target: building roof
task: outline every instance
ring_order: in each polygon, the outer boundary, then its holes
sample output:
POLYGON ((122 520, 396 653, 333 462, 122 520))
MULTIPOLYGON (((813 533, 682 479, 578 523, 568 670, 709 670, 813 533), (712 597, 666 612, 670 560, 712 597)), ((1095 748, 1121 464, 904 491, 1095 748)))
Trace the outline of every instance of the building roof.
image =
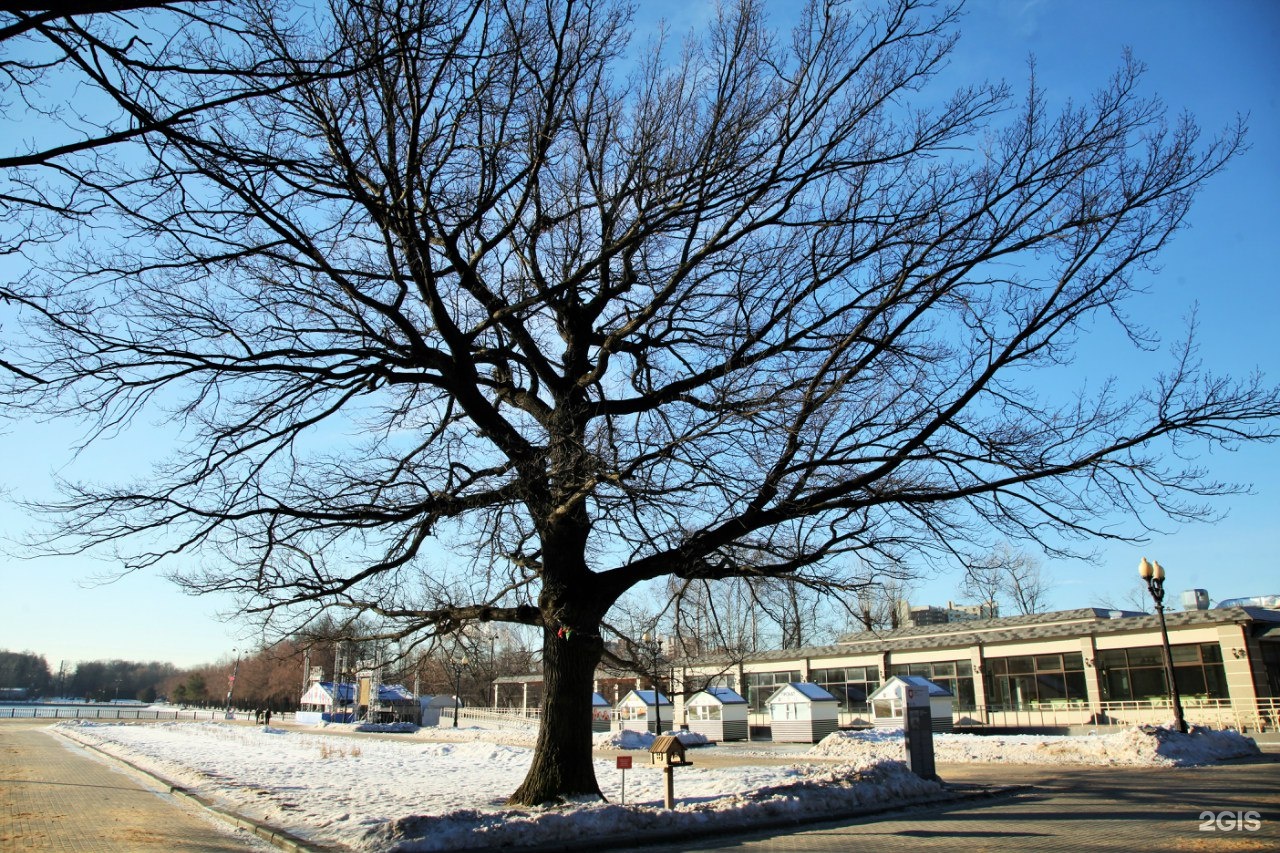
MULTIPOLYGON (((903 628, 890 631, 847 634, 835 645, 764 651, 748 654, 747 661, 761 663, 804 659, 844 657, 897 651, 957 648, 1032 640, 1043 640, 1105 634, 1159 630, 1157 615, 1090 607, 1061 611, 903 628)), ((1241 606, 1187 611, 1167 611, 1165 615, 1169 629, 1196 625, 1249 624, 1280 625, 1280 610, 1241 606)), ((697 661, 697 665, 735 665, 739 658, 716 656, 697 661)))

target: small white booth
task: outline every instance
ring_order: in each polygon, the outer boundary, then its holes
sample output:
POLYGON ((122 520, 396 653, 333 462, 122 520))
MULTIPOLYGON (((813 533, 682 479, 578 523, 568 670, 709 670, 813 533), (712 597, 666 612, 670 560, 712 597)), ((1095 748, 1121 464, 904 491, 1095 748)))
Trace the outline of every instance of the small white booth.
POLYGON ((703 735, 713 741, 744 740, 748 738, 748 702, 733 689, 722 687, 712 687, 698 693, 685 702, 685 709, 689 730, 703 735))
POLYGON ((927 691, 930 702, 932 727, 933 732, 951 732, 953 727, 953 710, 954 698, 951 692, 922 676, 907 675, 891 677, 867 697, 871 706, 873 722, 876 728, 885 729, 903 728, 906 705, 906 691, 910 688, 927 691))
POLYGON ((654 690, 631 690, 620 700, 615 709, 616 718, 613 726, 614 730, 627 730, 648 731, 658 734, 674 728, 674 709, 666 696, 654 690))
POLYGON ((612 720, 612 706, 606 698, 600 693, 592 693, 592 732, 606 732, 611 730, 612 720))
POLYGON ((421 721, 420 726, 429 726, 452 725, 455 705, 455 696, 446 694, 430 696, 424 695, 418 697, 421 721))
POLYGON ((772 741, 779 742, 815 743, 838 729, 838 699, 817 684, 802 682, 792 682, 784 685, 774 692, 767 701, 770 717, 772 741))

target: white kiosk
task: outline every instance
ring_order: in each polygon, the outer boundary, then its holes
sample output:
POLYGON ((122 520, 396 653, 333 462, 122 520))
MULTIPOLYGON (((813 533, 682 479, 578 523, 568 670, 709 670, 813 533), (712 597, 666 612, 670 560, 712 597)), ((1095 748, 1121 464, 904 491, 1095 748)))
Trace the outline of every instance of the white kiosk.
POLYGON ((621 699, 616 707, 616 720, 613 728, 620 730, 650 731, 656 735, 661 735, 663 731, 674 728, 674 709, 667 697, 659 692, 652 690, 631 690, 621 699))
POLYGON ((782 686, 766 700, 769 708, 772 740, 776 742, 816 743, 838 729, 838 700, 818 684, 804 682, 792 682, 782 686))
POLYGON ((749 734, 748 721, 748 703, 739 693, 727 687, 712 687, 694 694, 685 704, 686 715, 689 730, 703 735, 712 741, 746 740, 749 734))
POLYGON ((920 696, 926 697, 930 711, 931 729, 936 732, 951 732, 953 727, 953 711, 954 697, 948 690, 921 676, 906 675, 891 677, 867 697, 872 710, 873 723, 876 728, 887 729, 906 728, 907 694, 909 690, 921 691, 920 696))

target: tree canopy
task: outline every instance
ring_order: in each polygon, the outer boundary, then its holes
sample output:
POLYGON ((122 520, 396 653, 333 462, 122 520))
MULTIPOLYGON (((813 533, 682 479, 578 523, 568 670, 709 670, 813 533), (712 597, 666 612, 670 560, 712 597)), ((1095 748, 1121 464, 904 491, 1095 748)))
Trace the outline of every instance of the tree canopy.
POLYGON ((983 81, 942 96, 928 88, 954 44, 955 10, 912 0, 809 3, 789 32, 777 32, 754 0, 728 4, 683 43, 630 44, 628 9, 609 0, 340 0, 308 12, 267 2, 201 6, 160 39, 137 39, 123 55, 90 45, 74 53, 85 80, 148 130, 132 143, 68 154, 65 167, 95 202, 93 224, 5 291, 21 312, 23 333, 10 342, 12 411, 93 417, 97 436, 136 427, 143 412, 167 411, 186 442, 147 476, 126 484, 67 483, 54 549, 118 548, 123 570, 170 566, 191 590, 235 592, 246 610, 291 631, 335 607, 385 626, 384 636, 409 642, 497 619, 540 627, 546 683, 540 743, 517 802, 599 792, 590 763, 590 684, 618 597, 646 581, 775 577, 838 593, 920 558, 985 548, 996 537, 1061 549, 1062 538, 1118 534, 1099 520, 1115 513, 1197 516, 1202 498, 1228 489, 1176 455, 1187 443, 1224 445, 1273 435, 1280 396, 1259 377, 1223 378, 1198 363, 1192 339, 1174 350, 1167 371, 1130 396, 1112 384, 1065 395, 1035 378, 1068 362, 1091 323, 1115 322, 1141 347, 1153 344, 1124 307, 1186 215, 1197 188, 1242 149, 1242 126, 1211 139, 1140 91, 1141 65, 1128 60, 1093 98, 1052 111, 1033 81, 1021 95, 983 81))

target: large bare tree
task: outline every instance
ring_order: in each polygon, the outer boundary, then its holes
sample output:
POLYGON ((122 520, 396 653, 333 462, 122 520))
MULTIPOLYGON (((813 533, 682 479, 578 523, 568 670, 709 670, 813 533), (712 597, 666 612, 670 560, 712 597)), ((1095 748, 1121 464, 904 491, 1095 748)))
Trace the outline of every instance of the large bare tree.
POLYGON ((30 385, 14 374, 14 410, 92 417, 99 435, 130 427, 143 411, 169 410, 188 443, 137 483, 69 483, 53 545, 63 551, 116 547, 124 571, 170 564, 191 590, 239 594, 246 610, 291 631, 328 609, 344 609, 404 643, 499 619, 539 628, 546 687, 540 737, 518 804, 600 793, 591 764, 590 691, 610 607, 626 592, 656 579, 793 578, 811 587, 856 588, 875 566, 898 567, 996 536, 1025 541, 1115 532, 1098 520, 1119 509, 1140 523, 1143 512, 1196 515, 1201 497, 1225 490, 1165 452, 1184 442, 1227 444, 1273 434, 1280 398, 1257 378, 1234 382, 1203 370, 1188 343, 1141 393, 1054 394, 1034 377, 1067 361, 1083 327, 1109 320, 1151 345, 1124 317, 1125 297, 1149 281, 1150 261, 1182 223, 1197 188, 1241 149, 1240 127, 1210 140, 1139 92, 1140 67, 1128 61, 1092 99, 1052 113, 1033 84, 1023 97, 983 83, 941 96, 927 88, 952 46, 953 11, 911 1, 811 3, 789 33, 770 30, 758 2, 730 3, 688 42, 629 45, 627 11, 606 0, 339 0, 307 14, 263 0, 225 8, 219 28, 185 26, 122 77, 108 54, 89 57, 81 71, 141 122, 222 98, 181 124, 158 123, 139 145, 81 156, 77 177, 102 191, 95 230, 16 289, 29 338, 13 342, 30 385))

